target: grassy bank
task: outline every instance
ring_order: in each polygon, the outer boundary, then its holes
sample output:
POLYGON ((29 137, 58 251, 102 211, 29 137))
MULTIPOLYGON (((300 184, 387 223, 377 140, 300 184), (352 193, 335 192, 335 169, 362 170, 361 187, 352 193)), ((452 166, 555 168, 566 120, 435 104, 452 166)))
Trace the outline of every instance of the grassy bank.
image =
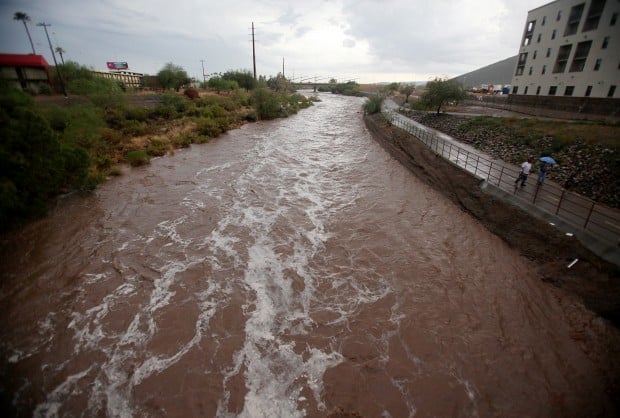
POLYGON ((217 136, 244 123, 258 120, 285 117, 311 105, 313 101, 300 94, 276 92, 266 87, 259 87, 249 92, 239 89, 224 95, 203 91, 191 94, 169 93, 149 97, 143 104, 141 98, 124 93, 119 86, 102 79, 76 85, 73 90, 83 94, 79 96, 62 97, 46 97, 36 101, 29 94, 0 85, 0 137, 4 138, 0 146, 0 231, 6 231, 30 219, 43 215, 51 201, 59 194, 75 190, 83 192, 91 190, 108 177, 120 174, 120 164, 140 165, 148 163, 151 157, 160 156, 193 143, 204 143, 217 136))

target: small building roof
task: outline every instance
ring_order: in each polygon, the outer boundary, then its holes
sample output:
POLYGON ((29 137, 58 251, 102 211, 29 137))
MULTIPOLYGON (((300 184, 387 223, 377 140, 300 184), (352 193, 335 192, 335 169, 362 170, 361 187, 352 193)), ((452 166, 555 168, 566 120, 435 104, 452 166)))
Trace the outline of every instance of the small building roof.
POLYGON ((49 69, 49 65, 45 59, 42 55, 28 54, 0 54, 0 66, 7 67, 7 66, 32 67, 43 67, 47 70, 49 69))

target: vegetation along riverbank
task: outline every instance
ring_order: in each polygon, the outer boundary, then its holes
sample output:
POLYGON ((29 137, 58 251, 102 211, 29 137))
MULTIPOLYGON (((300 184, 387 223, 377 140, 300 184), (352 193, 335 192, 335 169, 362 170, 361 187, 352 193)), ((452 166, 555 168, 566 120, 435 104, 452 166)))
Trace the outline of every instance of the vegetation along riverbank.
POLYGON ((127 163, 134 165, 146 164, 151 157, 172 153, 176 148, 188 146, 192 143, 202 143, 244 123, 287 116, 311 105, 313 99, 291 91, 284 80, 279 78, 255 81, 250 73, 235 70, 214 78, 211 89, 168 90, 157 94, 127 94, 116 81, 95 77, 88 68, 69 62, 61 67, 70 96, 39 96, 35 98, 28 94, 0 84, 0 137, 4 138, 0 145, 0 232, 6 231, 45 213, 49 204, 57 195, 68 192, 92 190, 107 177, 120 174, 120 166, 127 163))
POLYGON ((467 105, 446 106, 447 113, 428 112, 410 109, 402 111, 409 117, 427 126, 445 133, 486 153, 493 157, 519 166, 529 156, 538 157, 550 154, 558 163, 548 174, 548 178, 580 194, 598 202, 614 208, 620 208, 620 136, 620 124, 580 121, 553 120, 530 117, 500 117, 493 115, 479 114, 467 115, 467 105))

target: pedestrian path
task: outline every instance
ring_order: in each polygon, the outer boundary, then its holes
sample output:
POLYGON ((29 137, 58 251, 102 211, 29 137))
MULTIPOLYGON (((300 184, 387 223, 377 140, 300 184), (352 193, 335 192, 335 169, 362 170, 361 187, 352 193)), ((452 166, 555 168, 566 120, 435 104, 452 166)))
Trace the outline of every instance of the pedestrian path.
POLYGON ((620 266, 620 211, 597 203, 585 197, 570 191, 550 180, 545 180, 544 185, 538 185, 536 171, 532 172, 524 188, 515 187, 515 181, 520 171, 520 167, 495 159, 481 151, 446 134, 423 125, 399 113, 398 105, 388 98, 384 103, 384 110, 391 123, 409 132, 439 155, 443 157, 482 180, 482 186, 486 191, 512 203, 540 218, 544 219, 568 235, 574 235, 589 249, 603 258, 620 266))

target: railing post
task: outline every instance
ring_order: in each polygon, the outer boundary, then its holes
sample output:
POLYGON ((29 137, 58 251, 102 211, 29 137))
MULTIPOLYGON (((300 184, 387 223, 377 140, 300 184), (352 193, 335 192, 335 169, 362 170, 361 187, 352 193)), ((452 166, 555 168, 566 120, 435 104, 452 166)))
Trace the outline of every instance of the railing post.
POLYGON ((562 189, 562 193, 559 200, 558 204, 556 208, 555 215, 558 215, 561 205, 562 202, 565 194, 566 193, 566 189, 562 189))
POLYGON ((479 163, 480 156, 478 154, 477 157, 476 164, 475 166, 474 175, 477 175, 477 171, 479 163))
POLYGON ((467 170, 468 159, 470 154, 471 153, 467 152, 466 155, 465 165, 464 166, 465 170, 467 170))
POLYGON ((584 224, 583 228, 586 229, 590 219, 592 213, 595 205, 596 203, 594 202, 593 201, 589 211, 588 215, 584 224))
POLYGON ((460 154, 460 147, 457 147, 457 156, 456 161, 457 165, 458 165, 460 154))
POLYGON ((536 185, 537 183, 536 187, 532 203, 534 204, 536 200, 538 192, 539 192, 540 187, 540 183, 537 182, 536 185))

